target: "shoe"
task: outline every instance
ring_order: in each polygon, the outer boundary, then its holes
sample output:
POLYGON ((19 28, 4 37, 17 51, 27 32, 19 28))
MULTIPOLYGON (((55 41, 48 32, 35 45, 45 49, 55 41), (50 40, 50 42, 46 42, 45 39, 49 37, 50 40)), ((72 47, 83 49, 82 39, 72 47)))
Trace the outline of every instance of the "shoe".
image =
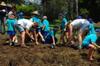
POLYGON ((55 47, 55 45, 51 45, 51 48, 54 49, 55 47))
POLYGON ((10 42, 10 46, 15 46, 17 44, 14 42, 10 42))
POLYGON ((12 46, 13 46, 13 42, 10 42, 9 45, 12 46))
POLYGON ((45 42, 44 38, 43 40, 42 38, 42 42, 45 42))

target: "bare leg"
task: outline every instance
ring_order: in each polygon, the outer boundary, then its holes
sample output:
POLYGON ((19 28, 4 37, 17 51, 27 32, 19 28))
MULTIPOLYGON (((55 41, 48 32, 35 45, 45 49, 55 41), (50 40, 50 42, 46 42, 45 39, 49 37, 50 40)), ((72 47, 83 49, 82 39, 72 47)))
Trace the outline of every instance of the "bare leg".
POLYGON ((12 41, 16 43, 18 42, 17 37, 18 36, 14 35, 12 41))
POLYGON ((42 36, 41 32, 38 32, 43 42, 45 41, 43 35, 42 36))
POLYGON ((93 59, 93 57, 96 47, 92 46, 94 45, 89 45, 89 48, 88 57, 91 62, 93 59))
POLYGON ((64 43, 65 42, 64 39, 64 33, 62 33, 60 37, 60 43, 64 43))
POLYGON ((79 43, 79 49, 83 48, 82 47, 82 33, 79 33, 78 37, 79 43))
POLYGON ((35 41, 37 45, 39 44, 38 41, 38 33, 37 35, 36 30, 34 31, 35 41))
POLYGON ((25 31, 24 31, 22 32, 21 33, 21 46, 23 47, 27 46, 25 44, 25 31))
POLYGON ((69 32, 65 32, 67 42, 69 42, 69 32))
POLYGON ((52 36, 53 44, 54 46, 55 44, 55 40, 54 36, 52 36))

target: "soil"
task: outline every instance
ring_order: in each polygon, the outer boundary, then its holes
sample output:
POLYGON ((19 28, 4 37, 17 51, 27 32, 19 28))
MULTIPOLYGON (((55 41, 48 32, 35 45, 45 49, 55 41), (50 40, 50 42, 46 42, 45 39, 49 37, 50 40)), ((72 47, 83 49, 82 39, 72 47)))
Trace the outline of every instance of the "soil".
POLYGON ((5 35, 0 35, 0 66, 100 66, 100 52, 98 51, 97 53, 97 50, 94 56, 94 61, 88 61, 87 58, 88 49, 85 49, 79 50, 73 47, 64 46, 60 46, 60 45, 55 47, 55 49, 52 49, 48 46, 50 45, 44 44, 35 45, 35 44, 30 42, 28 43, 27 44, 29 48, 22 48, 18 46, 9 46, 8 43, 7 45, 5 41, 6 41, 5 35))

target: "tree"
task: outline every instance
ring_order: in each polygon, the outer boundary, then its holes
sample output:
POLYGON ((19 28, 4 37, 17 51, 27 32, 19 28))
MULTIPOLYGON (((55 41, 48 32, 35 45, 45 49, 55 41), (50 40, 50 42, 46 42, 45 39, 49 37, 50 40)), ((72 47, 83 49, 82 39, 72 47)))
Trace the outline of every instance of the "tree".
POLYGON ((100 21, 100 0, 79 0, 79 7, 80 9, 79 10, 81 15, 84 9, 85 11, 84 12, 88 12, 88 15, 87 13, 84 15, 87 15, 94 19, 94 21, 100 21), (83 9, 83 10, 82 11, 82 9, 83 9), (88 11, 86 11, 86 10, 87 10, 88 11))
POLYGON ((68 11, 68 4, 67 0, 58 0, 60 1, 56 0, 42 0, 43 7, 44 13, 43 11, 44 15, 51 16, 48 18, 53 19, 57 18, 59 13, 64 13, 65 15, 68 11))

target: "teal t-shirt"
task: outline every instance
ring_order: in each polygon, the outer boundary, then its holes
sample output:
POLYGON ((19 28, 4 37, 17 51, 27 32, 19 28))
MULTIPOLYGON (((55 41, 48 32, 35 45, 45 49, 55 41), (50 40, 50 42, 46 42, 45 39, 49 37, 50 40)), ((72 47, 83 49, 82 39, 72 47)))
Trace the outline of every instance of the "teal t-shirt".
POLYGON ((66 18, 63 18, 61 24, 61 29, 64 30, 65 26, 67 23, 68 22, 66 18))
POLYGON ((35 16, 31 18, 32 21, 38 23, 38 28, 42 27, 42 24, 40 19, 36 16, 35 16))
POLYGON ((89 33, 87 34, 96 34, 95 30, 94 25, 92 22, 89 26, 89 33))
POLYGON ((45 26, 44 31, 50 31, 50 27, 49 22, 47 19, 44 19, 43 22, 43 26, 45 26))
POLYGON ((17 20, 15 19, 7 19, 6 22, 7 27, 7 31, 15 31, 15 27, 14 26, 17 22, 17 20))

